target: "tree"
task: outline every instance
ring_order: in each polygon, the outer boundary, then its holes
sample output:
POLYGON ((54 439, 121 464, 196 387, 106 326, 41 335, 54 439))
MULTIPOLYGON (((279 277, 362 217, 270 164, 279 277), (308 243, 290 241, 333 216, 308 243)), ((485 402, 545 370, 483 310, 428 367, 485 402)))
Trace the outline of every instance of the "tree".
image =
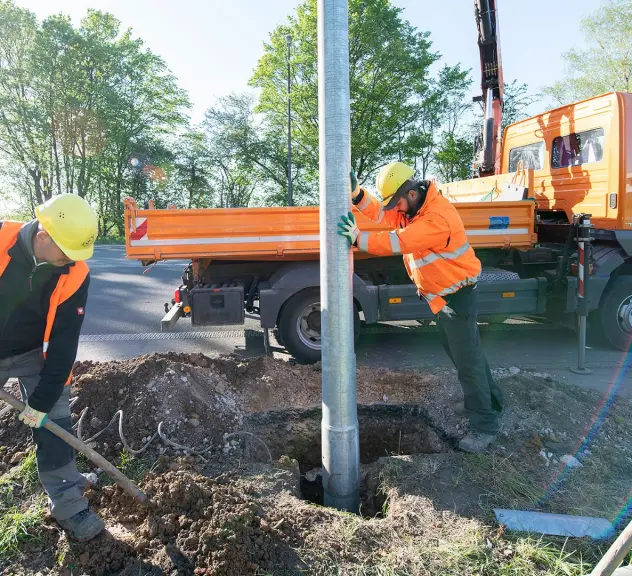
MULTIPOLYGON (((234 181, 232 177, 237 171, 242 177, 238 180, 247 188, 246 183, 251 182, 256 184, 250 192, 239 201, 242 202, 246 199, 269 205, 287 205, 287 148, 286 133, 276 125, 270 122, 266 115, 255 115, 254 110, 254 97, 249 94, 232 94, 218 100, 217 106, 208 109, 203 125, 207 138, 211 165, 222 171, 223 177, 218 180, 224 187, 234 181)), ((306 167, 299 154, 293 155, 292 180, 295 201, 299 204, 313 204, 317 188, 305 184, 309 179, 304 178, 306 167)), ((227 198, 226 194, 222 193, 220 198, 227 198)))
POLYGON ((473 142, 472 138, 454 133, 445 132, 440 143, 434 159, 435 165, 437 169, 439 180, 445 183, 468 179, 472 177, 472 163, 474 152, 473 142))
POLYGON ((247 207, 256 188, 262 166, 253 160, 253 151, 258 145, 258 134, 252 110, 252 97, 248 95, 232 95, 219 99, 218 105, 207 110, 203 126, 206 133, 210 165, 214 171, 214 186, 216 190, 217 204, 221 207, 247 207))
POLYGON ((528 117, 526 110, 535 103, 539 101, 541 97, 539 94, 530 94, 528 86, 526 83, 519 84, 515 78, 510 84, 504 83, 504 89, 501 130, 503 134, 506 127, 512 124, 528 117))
MULTIPOLYGON (((402 10, 393 6, 389 0, 349 0, 349 15, 352 164, 359 178, 363 180, 388 161, 396 151, 394 144, 401 133, 414 123, 418 115, 417 103, 430 93, 429 68, 440 56, 431 52, 427 33, 419 31, 401 17, 402 10)), ((291 35, 293 42, 290 65, 292 92, 292 139, 295 146, 296 166, 308 177, 314 178, 317 172, 318 156, 317 18, 316 0, 306 0, 288 20, 286 25, 277 27, 272 33, 251 80, 251 85, 262 89, 256 111, 265 115, 269 127, 278 131, 287 126, 287 52, 286 35, 291 35)))
POLYGON ((421 98, 417 98, 414 102, 415 119, 400 132, 397 144, 397 155, 400 160, 408 162, 414 166, 419 177, 426 178, 428 172, 434 164, 436 155, 444 134, 455 134, 462 126, 464 119, 472 106, 466 99, 466 94, 471 82, 468 70, 463 72, 459 64, 453 67, 445 65, 440 71, 436 79, 430 80, 428 91, 421 98))
POLYGON ((611 0, 581 22, 581 29, 588 47, 584 50, 574 49, 563 55, 568 71, 568 77, 548 88, 545 92, 561 105, 580 100, 610 91, 632 92, 632 5, 632 0, 611 0))
POLYGON ((208 142, 203 131, 191 128, 177 138, 173 144, 175 152, 175 158, 173 162, 173 170, 170 180, 170 187, 172 191, 172 197, 182 197, 183 205, 188 208, 204 208, 213 206, 212 189, 212 167, 210 161, 210 152, 208 142))
MULTIPOLYGON (((107 107, 104 114, 108 137, 103 156, 105 172, 103 176, 112 191, 114 212, 112 216, 120 234, 122 234, 122 196, 130 191, 131 179, 138 177, 138 169, 130 162, 142 155, 143 176, 150 181, 158 174, 154 166, 159 166, 158 158, 152 158, 152 151, 165 149, 160 140, 184 127, 186 120, 184 112, 190 105, 185 93, 177 85, 176 79, 168 70, 164 60, 143 47, 142 40, 132 38, 131 31, 119 32, 120 23, 116 21, 116 38, 109 47, 113 56, 113 69, 108 80, 113 89, 106 94, 107 107)), ((104 15, 100 12, 90 10, 88 19, 99 19, 104 15)))
POLYGON ((0 150, 6 157, 19 165, 19 171, 30 178, 25 190, 34 202, 40 203, 45 200, 41 182, 50 180, 46 170, 44 153, 47 133, 42 124, 42 114, 32 89, 33 81, 33 71, 31 63, 31 54, 37 32, 37 25, 34 15, 27 10, 16 7, 13 1, 0 1, 0 150))
POLYGON ((166 172, 158 163, 171 166, 174 155, 164 146, 164 140, 185 124, 188 100, 161 58, 144 48, 141 40, 133 38, 130 30, 122 31, 120 23, 111 14, 90 10, 77 29, 68 18, 60 15, 48 17, 39 26, 33 14, 9 1, 0 0, 0 164, 5 178, 32 213, 33 206, 63 192, 77 193, 95 204, 99 215, 100 234, 106 234, 115 227, 122 234, 122 197, 129 194, 167 193, 166 172), (140 151, 145 154, 141 169, 131 163, 140 151))

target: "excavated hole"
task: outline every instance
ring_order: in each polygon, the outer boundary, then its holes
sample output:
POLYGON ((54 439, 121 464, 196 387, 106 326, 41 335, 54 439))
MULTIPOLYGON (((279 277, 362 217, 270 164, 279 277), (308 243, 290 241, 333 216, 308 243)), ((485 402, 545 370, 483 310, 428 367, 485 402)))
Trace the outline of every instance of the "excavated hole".
MULTIPOLYGON (((358 405, 358 416, 360 439, 360 460, 362 465, 368 465, 385 456, 441 453, 450 450, 450 442, 430 425, 426 416, 416 405, 358 405)), ((306 410, 286 410, 257 413, 250 415, 245 423, 247 429, 266 444, 274 460, 285 455, 298 461, 301 475, 301 493, 306 500, 323 505, 323 488, 320 474, 321 462, 321 424, 322 412, 320 407, 306 410)), ((386 497, 379 490, 379 481, 369 473, 363 479, 361 490, 362 516, 378 516, 382 514, 386 497)), ((251 457, 262 460, 268 458, 265 449, 258 440, 245 439, 245 449, 251 457)))

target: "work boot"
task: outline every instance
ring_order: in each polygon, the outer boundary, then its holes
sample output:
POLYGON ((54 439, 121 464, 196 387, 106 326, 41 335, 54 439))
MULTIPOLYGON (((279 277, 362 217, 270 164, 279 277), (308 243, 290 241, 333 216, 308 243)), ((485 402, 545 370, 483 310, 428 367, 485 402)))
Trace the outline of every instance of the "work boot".
MULTIPOLYGON (((465 408, 464 401, 461 401, 454 404, 453 409, 454 413, 458 416, 462 417, 466 417, 467 416, 467 412, 465 408)), ((499 418, 503 416, 505 411, 505 407, 503 406, 502 410, 498 411, 497 411, 499 418)))
POLYGON ((496 434, 488 434, 473 430, 468 433, 459 443, 459 448, 465 452, 476 453, 485 451, 496 438, 496 434))
POLYGON ((105 527, 103 520, 94 512, 89 508, 86 509, 65 520, 57 520, 57 522, 63 529, 67 531, 72 538, 78 541, 87 541, 92 539, 102 532, 105 527))

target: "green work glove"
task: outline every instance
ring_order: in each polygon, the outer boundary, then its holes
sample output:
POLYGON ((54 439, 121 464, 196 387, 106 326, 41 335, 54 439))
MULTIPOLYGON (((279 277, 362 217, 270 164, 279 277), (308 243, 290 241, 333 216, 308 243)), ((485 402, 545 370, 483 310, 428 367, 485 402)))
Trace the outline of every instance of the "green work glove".
POLYGON ((32 428, 38 428, 42 427, 48 418, 48 414, 43 412, 38 411, 34 409, 27 404, 24 410, 18 415, 18 419, 32 428))
POLYGON ((357 178, 354 171, 352 170, 350 171, 351 193, 352 199, 355 199, 360 193, 360 188, 358 184, 357 178))
POLYGON ((341 221, 338 225, 338 234, 347 238, 351 245, 356 245, 357 240, 360 233, 355 221, 354 215, 350 211, 347 216, 341 216, 341 221))

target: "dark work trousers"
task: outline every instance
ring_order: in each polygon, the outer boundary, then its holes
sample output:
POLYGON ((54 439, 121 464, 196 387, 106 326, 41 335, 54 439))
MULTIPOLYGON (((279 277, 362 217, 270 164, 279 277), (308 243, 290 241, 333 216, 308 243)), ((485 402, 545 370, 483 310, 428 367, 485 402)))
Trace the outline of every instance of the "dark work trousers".
POLYGON ((496 434, 498 430, 498 415, 503 409, 503 393, 493 378, 482 348, 477 322, 479 289, 475 285, 465 287, 445 298, 448 305, 437 314, 437 321, 443 346, 456 368, 463 391, 465 408, 472 429, 487 434, 496 434))
MULTIPOLYGON (((52 516, 59 520, 67 519, 88 507, 88 502, 83 493, 86 486, 86 478, 78 472, 75 462, 75 451, 61 439, 44 428, 32 428, 32 434, 36 449, 36 456, 39 479, 48 495, 52 516)), ((38 384, 43 363, 43 356, 40 348, 27 353, 12 357, 0 359, 0 386, 4 385, 10 377, 18 378, 22 399, 24 403, 38 384)), ((62 394, 49 413, 48 418, 69 432, 74 434, 72 427, 71 409, 69 404, 70 386, 65 386, 62 394)))

